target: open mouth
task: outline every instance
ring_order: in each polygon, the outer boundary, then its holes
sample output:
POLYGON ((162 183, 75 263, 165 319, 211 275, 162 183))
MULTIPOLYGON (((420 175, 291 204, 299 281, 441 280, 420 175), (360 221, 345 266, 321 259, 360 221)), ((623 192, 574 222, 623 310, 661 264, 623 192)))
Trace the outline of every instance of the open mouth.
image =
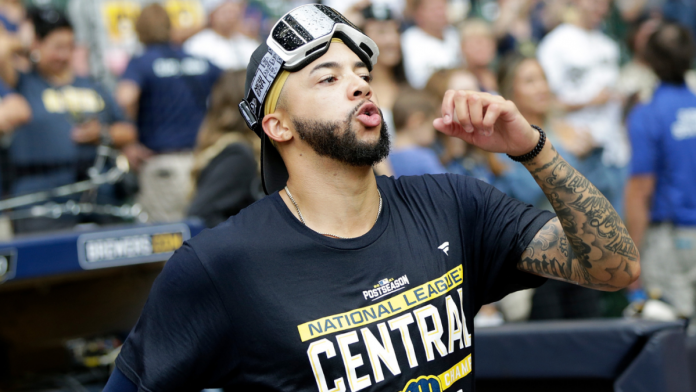
POLYGON ((381 117, 378 109, 376 105, 371 102, 366 102, 358 111, 357 119, 362 123, 368 128, 376 127, 381 124, 381 117))

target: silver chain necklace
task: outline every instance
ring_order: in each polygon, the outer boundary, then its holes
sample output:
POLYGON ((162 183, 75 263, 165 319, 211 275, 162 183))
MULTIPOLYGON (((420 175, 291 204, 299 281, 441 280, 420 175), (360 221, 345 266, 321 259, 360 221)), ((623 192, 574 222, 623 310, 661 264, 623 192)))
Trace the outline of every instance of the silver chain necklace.
MULTIPOLYGON (((307 226, 299 207, 289 190, 287 186, 284 187, 285 191, 295 207, 301 222, 306 226, 307 226)), ((377 217, 372 225, 376 224, 376 223, 381 213, 382 207, 382 199, 381 194, 378 189, 379 203, 378 212, 377 217)), ((349 239, 351 238, 337 236, 332 234, 317 232, 320 234, 326 236, 334 237, 340 239, 349 239)))

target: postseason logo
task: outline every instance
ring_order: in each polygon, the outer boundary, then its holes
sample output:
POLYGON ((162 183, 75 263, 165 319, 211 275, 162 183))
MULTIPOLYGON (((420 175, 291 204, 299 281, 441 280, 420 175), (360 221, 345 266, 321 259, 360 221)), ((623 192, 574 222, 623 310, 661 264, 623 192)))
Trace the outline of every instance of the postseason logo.
POLYGON ((370 299, 373 301, 381 298, 385 296, 401 290, 406 287, 410 283, 406 275, 401 277, 396 279, 392 278, 379 280, 378 284, 373 286, 373 289, 363 291, 364 299, 370 299))
POLYGON ((184 242, 190 238, 190 232, 187 225, 178 224, 122 230, 84 234, 78 238, 78 258, 83 269, 91 269, 106 268, 124 265, 163 261, 167 260, 184 242))

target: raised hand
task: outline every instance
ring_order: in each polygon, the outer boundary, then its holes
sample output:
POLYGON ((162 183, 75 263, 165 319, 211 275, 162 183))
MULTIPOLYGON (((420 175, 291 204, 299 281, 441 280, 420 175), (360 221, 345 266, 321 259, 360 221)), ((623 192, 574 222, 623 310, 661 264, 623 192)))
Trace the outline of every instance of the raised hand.
POLYGON ((539 139, 539 133, 531 127, 512 102, 501 97, 487 93, 471 91, 460 91, 448 90, 442 102, 442 117, 434 120, 433 124, 436 129, 445 134, 459 138, 486 151, 506 153, 515 156, 523 155, 533 150, 539 139))

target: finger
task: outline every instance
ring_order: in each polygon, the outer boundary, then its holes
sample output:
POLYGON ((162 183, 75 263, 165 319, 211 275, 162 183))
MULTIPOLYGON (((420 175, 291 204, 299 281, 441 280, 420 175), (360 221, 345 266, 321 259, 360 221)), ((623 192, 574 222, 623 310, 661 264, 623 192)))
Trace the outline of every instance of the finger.
POLYGON ((468 104, 467 99, 469 95, 463 91, 458 91, 455 95, 454 100, 454 104, 455 108, 454 112, 456 116, 456 120, 463 128, 466 133, 470 133, 473 132, 474 128, 470 118, 469 108, 468 104))
POLYGON ((442 118, 444 124, 450 124, 452 123, 454 107, 454 97, 456 93, 454 90, 447 90, 443 99, 441 110, 442 118))
POLYGON ((500 105, 496 103, 493 103, 488 106, 484 117, 482 121, 482 128, 486 137, 492 135, 494 127, 500 115, 502 109, 500 105))
POLYGON ((443 133, 444 134, 451 136, 453 134, 453 130, 452 123, 446 125, 443 118, 438 118, 433 121, 433 125, 435 129, 443 133))
POLYGON ((468 97, 467 101, 469 112, 470 119, 474 129, 483 129, 482 119, 483 121, 483 105, 481 97, 477 94, 473 94, 468 97))

